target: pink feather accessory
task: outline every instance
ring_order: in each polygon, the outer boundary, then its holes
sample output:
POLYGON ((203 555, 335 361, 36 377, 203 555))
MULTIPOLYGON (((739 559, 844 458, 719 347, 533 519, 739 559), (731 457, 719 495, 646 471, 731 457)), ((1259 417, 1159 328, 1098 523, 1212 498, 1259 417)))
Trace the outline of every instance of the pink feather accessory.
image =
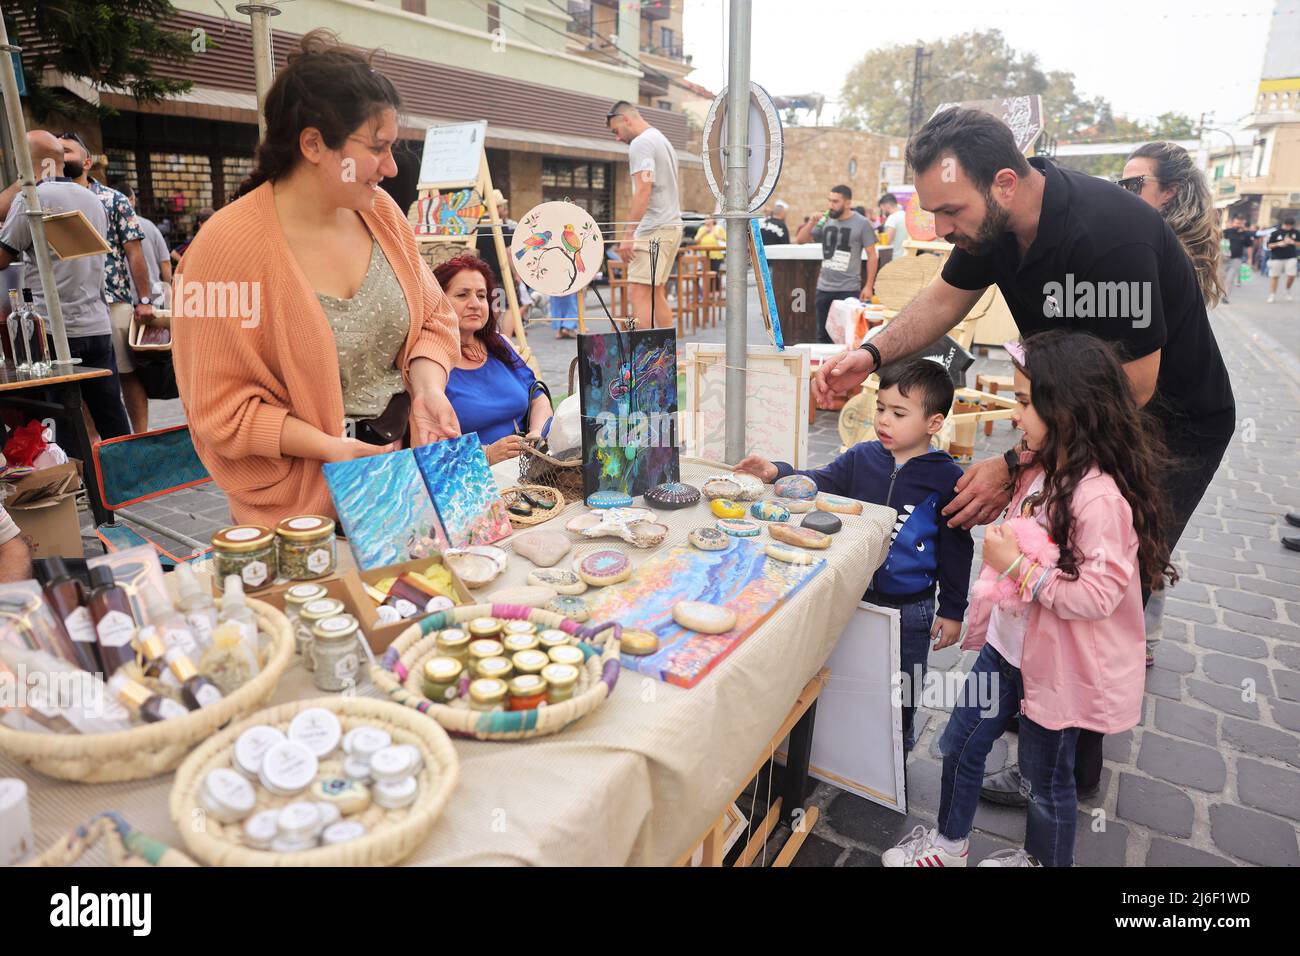
POLYGON ((1018 578, 1035 562, 1042 568, 1055 567, 1059 559, 1059 548, 1051 539, 1047 531, 1035 518, 1018 516, 1005 521, 1004 526, 1011 531, 1023 556, 1020 564, 1014 572, 999 580, 999 572, 985 563, 972 590, 972 596, 983 599, 992 599, 1000 607, 1012 612, 1029 602, 1019 592, 1018 578))

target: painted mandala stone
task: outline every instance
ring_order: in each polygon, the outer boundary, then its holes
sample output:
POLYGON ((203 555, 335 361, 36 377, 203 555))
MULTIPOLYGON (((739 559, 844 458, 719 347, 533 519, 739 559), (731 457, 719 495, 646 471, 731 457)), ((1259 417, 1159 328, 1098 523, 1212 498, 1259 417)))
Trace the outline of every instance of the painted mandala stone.
POLYGON ((858 500, 830 494, 823 494, 816 499, 816 509, 826 512, 842 513, 856 515, 861 514, 863 510, 863 503, 858 500))
POLYGON ((760 533, 760 526, 755 522, 747 519, 739 518, 737 519, 719 519, 716 523, 716 527, 728 535, 739 537, 753 537, 760 533))
POLYGON ((800 500, 812 500, 817 496, 818 490, 815 481, 807 476, 795 474, 779 479, 775 484, 775 494, 779 497, 800 500))
POLYGON ((627 579, 631 573, 631 563, 625 554, 611 550, 593 551, 580 559, 576 567, 577 574, 590 585, 599 587, 617 583, 627 579))
POLYGON ((697 549, 705 551, 715 551, 724 550, 730 545, 731 536, 714 527, 702 527, 691 530, 688 535, 688 542, 697 549))
POLYGON ((697 503, 700 499, 701 495, 698 489, 690 485, 678 482, 668 482, 656 486, 645 492, 644 497, 647 504, 663 510, 674 510, 691 506, 697 503))
POLYGON ((606 490, 594 492, 586 498, 587 505, 592 508, 605 508, 626 507, 632 504, 632 497, 622 492, 606 490))
POLYGON ((581 597, 561 594, 550 601, 545 605, 545 609, 552 611, 579 623, 584 623, 590 618, 586 603, 581 597))

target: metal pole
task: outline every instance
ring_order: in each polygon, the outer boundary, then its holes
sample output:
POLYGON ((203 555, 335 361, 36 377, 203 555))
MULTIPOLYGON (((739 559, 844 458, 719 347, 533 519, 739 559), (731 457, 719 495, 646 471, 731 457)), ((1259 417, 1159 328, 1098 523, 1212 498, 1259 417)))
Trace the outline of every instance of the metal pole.
POLYGON ((264 110, 265 99, 274 78, 274 62, 272 52, 270 17, 281 13, 276 6, 264 3, 247 3, 236 5, 236 11, 248 15, 251 22, 256 94, 258 111, 259 140, 266 137, 266 125, 264 110))
POLYGON ((32 243, 31 253, 34 257, 40 277, 55 347, 55 358, 58 363, 72 363, 51 256, 45 237, 43 214, 37 192, 32 163, 26 137, 27 133, 12 59, 9 54, 21 49, 10 45, 6 28, 0 16, 0 74, 0 91, 3 95, 8 128, 26 206, 32 243))
POLYGON ((750 47, 752 8, 751 0, 730 0, 727 122, 725 158, 726 168, 726 201, 724 211, 728 235, 726 254, 727 282, 726 310, 725 449, 727 461, 734 465, 746 455, 747 286, 749 209, 748 161, 748 120, 750 101, 750 47))

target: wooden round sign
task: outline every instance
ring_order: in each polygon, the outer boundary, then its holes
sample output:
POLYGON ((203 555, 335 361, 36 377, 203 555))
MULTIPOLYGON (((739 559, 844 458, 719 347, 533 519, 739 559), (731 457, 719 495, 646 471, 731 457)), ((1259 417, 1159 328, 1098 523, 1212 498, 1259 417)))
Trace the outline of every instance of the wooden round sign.
POLYGON ((574 203, 553 201, 537 205, 521 218, 514 232, 509 253, 520 276, 530 288, 548 295, 566 295, 585 289, 595 277, 603 264, 604 246, 602 234, 590 214, 574 203))
MULTIPOLYGON (((780 175, 783 159, 783 134, 779 114, 770 96, 760 85, 751 82, 747 136, 750 149, 747 174, 750 191, 748 211, 752 213, 760 210, 772 194, 780 175)), ((703 135, 704 168, 710 189, 721 206, 725 207, 726 193, 726 165, 723 150, 726 145, 727 117, 727 90, 725 89, 714 99, 706 118, 703 135)))

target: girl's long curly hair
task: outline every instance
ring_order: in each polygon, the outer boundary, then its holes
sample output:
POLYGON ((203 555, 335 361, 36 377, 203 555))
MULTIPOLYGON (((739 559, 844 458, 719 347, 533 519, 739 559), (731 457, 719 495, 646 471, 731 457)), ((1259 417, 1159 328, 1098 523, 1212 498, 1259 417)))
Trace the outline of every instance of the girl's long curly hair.
POLYGON ((1112 477, 1131 508, 1134 527, 1138 537, 1138 570, 1142 584, 1154 590, 1177 581, 1178 575, 1170 563, 1165 531, 1170 520, 1158 481, 1159 465, 1165 455, 1157 424, 1136 404, 1125 372, 1110 345, 1092 335, 1051 329, 1024 340, 1026 365, 1015 365, 1032 383, 1031 404, 1046 426, 1046 437, 1034 460, 1044 469, 1042 508, 1052 537, 1060 549, 1059 570, 1077 580, 1080 564, 1090 556, 1078 554, 1073 541, 1070 500, 1080 481, 1092 466, 1112 477))
POLYGON ((1215 307, 1226 294, 1220 273, 1221 247, 1221 230, 1214 210, 1212 196, 1204 175, 1197 169, 1189 151, 1174 143, 1165 141, 1145 144, 1133 152, 1128 158, 1149 158, 1156 162, 1156 178, 1162 187, 1176 189, 1175 193, 1159 212, 1175 233, 1192 263, 1203 296, 1210 307, 1215 307))

